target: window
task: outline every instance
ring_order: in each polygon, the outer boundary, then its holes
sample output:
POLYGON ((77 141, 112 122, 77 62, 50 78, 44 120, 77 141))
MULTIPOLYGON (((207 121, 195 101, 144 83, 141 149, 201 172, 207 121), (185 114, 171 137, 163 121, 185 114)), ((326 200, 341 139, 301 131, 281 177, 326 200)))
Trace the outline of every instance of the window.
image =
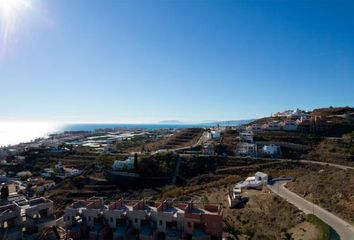
POLYGON ((88 219, 89 223, 91 221, 91 217, 89 215, 88 219))
POLYGON ((139 222, 138 221, 136 217, 135 219, 135 223, 139 222))
POLYGON ((111 216, 110 221, 113 222, 113 217, 112 218, 111 216))
POLYGON ((160 226, 164 225, 163 224, 161 219, 159 223, 160 223, 160 226))

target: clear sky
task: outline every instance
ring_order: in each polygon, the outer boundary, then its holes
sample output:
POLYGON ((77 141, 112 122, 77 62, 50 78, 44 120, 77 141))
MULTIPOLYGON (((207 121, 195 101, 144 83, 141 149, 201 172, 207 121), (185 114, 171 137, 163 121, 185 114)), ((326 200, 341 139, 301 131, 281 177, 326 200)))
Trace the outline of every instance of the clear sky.
POLYGON ((354 1, 231 1, 206 1, 202 0, 184 1, 53 0, 0 0, 0 34, 0 121, 116 122, 150 122, 173 119, 188 121, 243 119, 265 116, 277 111, 299 107, 306 109, 333 106, 354 106, 354 1), (20 2, 12 9, 4 11, 8 1, 20 2))

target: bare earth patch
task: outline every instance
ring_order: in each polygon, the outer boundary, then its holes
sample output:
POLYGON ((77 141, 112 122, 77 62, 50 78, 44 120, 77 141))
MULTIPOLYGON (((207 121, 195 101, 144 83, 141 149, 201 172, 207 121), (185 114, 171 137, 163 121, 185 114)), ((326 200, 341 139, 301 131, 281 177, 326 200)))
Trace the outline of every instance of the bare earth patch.
POLYGON ((294 240, 313 240, 318 238, 319 235, 320 237, 320 231, 312 224, 306 221, 297 225, 289 230, 289 234, 290 232, 293 239, 294 240))

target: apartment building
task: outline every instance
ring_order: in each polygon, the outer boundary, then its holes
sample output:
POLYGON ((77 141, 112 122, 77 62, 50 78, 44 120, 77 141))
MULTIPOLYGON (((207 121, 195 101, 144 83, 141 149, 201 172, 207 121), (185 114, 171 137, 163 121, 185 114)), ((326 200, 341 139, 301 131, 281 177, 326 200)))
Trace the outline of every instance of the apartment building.
POLYGON ((21 208, 24 209, 25 216, 26 220, 24 223, 27 232, 32 233, 42 232, 44 228, 55 226, 56 221, 53 210, 53 203, 51 200, 44 198, 38 198, 36 199, 28 200, 24 202, 19 203, 21 208))
POLYGON ((165 200, 165 201, 160 204, 157 208, 156 221, 157 219, 157 230, 159 235, 163 237, 164 235, 166 240, 174 240, 181 239, 183 235, 184 219, 184 211, 178 207, 173 205, 173 203, 174 202, 165 200))
POLYGON ((163 239, 169 240, 188 239, 196 239, 205 240, 222 238, 222 224, 223 220, 222 209, 220 205, 207 204, 202 207, 195 207, 193 202, 185 203, 179 203, 169 200, 157 203, 153 203, 147 204, 146 200, 134 201, 121 199, 105 204, 101 198, 92 198, 85 201, 81 201, 74 203, 65 210, 64 219, 66 225, 67 237, 74 239, 126 239, 136 238, 144 240, 163 239))
POLYGON ((128 212, 133 209, 132 208, 132 207, 125 204, 124 200, 120 199, 108 205, 108 211, 105 211, 105 217, 108 221, 108 225, 112 230, 113 239, 125 239, 127 235, 130 225, 128 217, 128 212))
POLYGON ((27 237, 36 236, 42 232, 45 229, 56 225, 56 221, 55 217, 53 213, 53 202, 47 199, 43 198, 38 198, 30 200, 27 200, 23 198, 17 198, 19 199, 6 200, 6 204, 0 206, 0 236, 6 236, 6 240, 19 239, 26 239, 27 237))
POLYGON ((21 208, 16 204, 11 203, 1 206, 0 207, 0 236, 4 237, 5 239, 12 240, 22 239, 23 237, 22 229, 22 225, 21 208))
POLYGON ((202 208, 198 208, 194 206, 193 202, 188 203, 179 205, 184 212, 184 239, 206 240, 215 239, 220 239, 222 236, 222 224, 223 220, 222 211, 222 207, 219 205, 211 204, 207 204, 202 208))

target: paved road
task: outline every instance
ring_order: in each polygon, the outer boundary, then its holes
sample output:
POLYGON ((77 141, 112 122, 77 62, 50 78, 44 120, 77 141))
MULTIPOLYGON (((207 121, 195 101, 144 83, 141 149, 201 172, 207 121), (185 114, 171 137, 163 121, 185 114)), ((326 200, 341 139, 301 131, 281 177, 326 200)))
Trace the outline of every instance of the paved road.
MULTIPOLYGON (((313 161, 309 160, 298 160, 299 162, 308 163, 316 164, 321 165, 325 165, 326 167, 326 165, 334 167, 345 170, 352 169, 350 170, 354 170, 354 167, 347 166, 343 165, 336 164, 324 162, 313 161)), ((293 160, 288 160, 291 161, 295 161, 293 160)))
MULTIPOLYGON (((332 163, 324 162, 309 160, 302 159, 302 160, 287 159, 275 158, 256 158, 258 159, 267 161, 272 160, 272 161, 277 160, 281 162, 290 162, 294 163, 299 162, 304 163, 308 163, 320 165, 327 166, 327 165, 330 166, 341 169, 346 170, 354 170, 354 167, 344 165, 336 164, 332 163)), ((240 158, 248 158, 246 157, 237 157, 240 158)))
POLYGON ((340 236, 342 240, 354 240, 354 227, 347 222, 317 205, 310 202, 285 188, 286 181, 281 181, 271 185, 267 185, 272 191, 292 204, 307 214, 311 213, 315 215, 326 223, 334 229, 340 236))

